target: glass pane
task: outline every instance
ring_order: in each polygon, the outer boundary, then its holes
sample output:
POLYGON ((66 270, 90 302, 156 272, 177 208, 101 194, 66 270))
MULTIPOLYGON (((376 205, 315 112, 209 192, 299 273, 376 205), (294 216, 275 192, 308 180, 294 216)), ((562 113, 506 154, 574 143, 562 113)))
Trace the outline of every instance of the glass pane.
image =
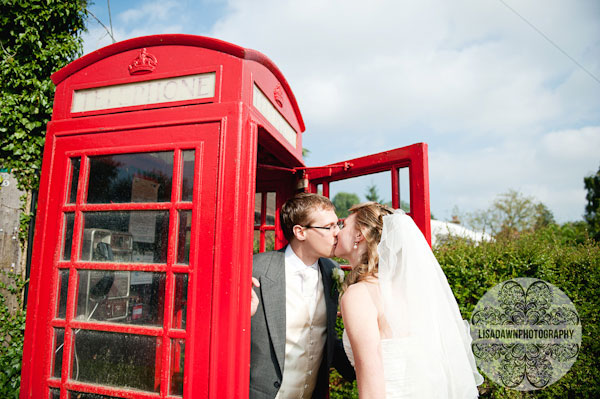
POLYGON ((274 250, 275 240, 275 232, 273 231, 265 231, 265 251, 272 251, 274 250))
POLYGON ((171 192, 173 168, 173 151, 162 152, 108 155, 104 156, 90 157, 90 163, 89 184, 87 196, 87 203, 113 203, 136 202, 167 202, 171 200, 171 192))
POLYGON ((60 399, 60 389, 50 388, 50 392, 49 397, 51 399, 60 399))
POLYGON ((174 303, 172 324, 172 328, 177 329, 181 329, 185 330, 186 326, 187 308, 188 274, 175 274, 175 294, 174 303))
POLYGON ((179 225, 178 246, 177 263, 184 264, 189 264, 190 246, 191 236, 192 214, 192 210, 187 210, 185 211, 179 211, 179 225))
POLYGON ((80 165, 80 158, 72 158, 71 161, 71 179, 70 177, 71 184, 69 198, 69 203, 75 203, 76 201, 77 192, 79 175, 80 165))
POLYGON ((267 193, 267 200, 266 215, 265 224, 267 225, 274 226, 275 224, 276 199, 276 193, 272 192, 268 192, 270 193, 267 193))
POLYGON ((195 151, 193 150, 182 151, 183 157, 183 175, 182 184, 181 201, 192 201, 193 197, 194 170, 195 156, 195 151))
POLYGON ((102 395, 98 394, 86 393, 81 392, 69 391, 69 399, 120 399, 120 398, 109 396, 102 395))
POLYGON ((410 182, 409 167, 399 168, 399 178, 400 200, 400 208, 406 212, 410 212, 410 182))
POLYGON ((165 273, 151 272, 145 272, 83 270, 79 272, 79 284, 76 319, 83 321, 107 321, 115 323, 159 326, 163 325, 163 309, 165 295, 166 277, 165 273))
POLYGON ((145 391, 159 392, 159 384, 155 382, 155 367, 158 343, 161 338, 147 336, 86 330, 80 330, 75 336, 75 342, 73 354, 72 378, 77 381, 145 390, 145 391))
POLYGON ((255 205, 254 224, 256 225, 260 225, 261 221, 261 211, 262 197, 262 193, 255 193, 255 205))
POLYGON ((61 378, 62 366, 63 353, 64 341, 64 328, 54 328, 54 356, 53 371, 52 376, 57 378, 61 378))
POLYGON ((348 209, 353 205, 364 202, 373 201, 391 206, 392 199, 391 190, 391 171, 387 171, 365 175, 347 179, 331 182, 329 187, 330 191, 330 197, 336 208, 336 213, 340 219, 348 216, 348 209))
POLYGON ((62 260, 69 261, 71 257, 72 243, 74 224, 74 220, 75 216, 74 213, 65 213, 65 224, 63 240, 63 249, 62 254, 63 252, 62 260))
POLYGON ((253 254, 256 254, 260 252, 259 249, 259 244, 260 236, 261 232, 257 229, 254 230, 253 243, 253 254))
POLYGON ((65 319, 66 315, 67 297, 68 290, 69 270, 67 269, 60 269, 58 272, 58 278, 59 276, 58 282, 59 286, 58 289, 59 294, 58 299, 57 315, 55 316, 59 319, 65 319))
POLYGON ((170 394, 181 396, 183 395, 184 368, 185 350, 185 340, 181 339, 175 339, 171 341, 171 357, 172 361, 171 378, 171 385, 170 394))
POLYGON ((80 260, 85 261, 112 262, 141 263, 166 263, 169 218, 168 211, 115 211, 113 212, 90 212, 84 213, 84 228, 80 260))
POLYGON ((317 193, 321 195, 323 195, 323 186, 322 184, 318 184, 317 187, 317 193))

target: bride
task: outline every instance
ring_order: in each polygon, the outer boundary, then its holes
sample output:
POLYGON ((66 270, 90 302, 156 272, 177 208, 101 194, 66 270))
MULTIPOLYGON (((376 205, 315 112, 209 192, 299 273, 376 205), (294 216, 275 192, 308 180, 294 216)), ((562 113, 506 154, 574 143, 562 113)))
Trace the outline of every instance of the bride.
POLYGON ((352 268, 344 281, 341 308, 345 328, 343 338, 344 348, 356 371, 360 399, 400 398, 447 399, 477 398, 478 394, 477 386, 484 380, 477 371, 470 345, 468 323, 462 319, 457 304, 445 276, 424 237, 409 216, 385 206, 373 202, 353 206, 338 235, 335 256, 347 259, 352 268))

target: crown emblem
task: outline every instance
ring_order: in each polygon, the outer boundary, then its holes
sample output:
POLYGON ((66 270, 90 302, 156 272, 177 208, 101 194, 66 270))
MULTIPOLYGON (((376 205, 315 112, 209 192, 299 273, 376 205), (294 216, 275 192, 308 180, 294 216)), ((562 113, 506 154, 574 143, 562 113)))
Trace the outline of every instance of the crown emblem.
POLYGON ((146 48, 142 48, 140 53, 131 63, 128 68, 130 75, 136 75, 149 73, 153 72, 156 67, 158 63, 156 58, 154 55, 147 53, 146 48))
POLYGON ((283 90, 280 84, 278 83, 274 90, 274 98, 276 102, 279 107, 283 107, 283 90))

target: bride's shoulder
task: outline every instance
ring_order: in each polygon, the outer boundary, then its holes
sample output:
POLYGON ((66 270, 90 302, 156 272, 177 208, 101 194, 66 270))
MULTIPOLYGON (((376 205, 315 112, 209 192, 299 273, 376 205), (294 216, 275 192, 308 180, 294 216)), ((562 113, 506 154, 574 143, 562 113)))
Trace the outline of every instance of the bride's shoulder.
POLYGON ((365 303, 365 301, 372 302, 372 295, 371 291, 378 288, 378 280, 375 278, 369 278, 351 285, 347 288, 341 298, 342 304, 357 303, 365 303))

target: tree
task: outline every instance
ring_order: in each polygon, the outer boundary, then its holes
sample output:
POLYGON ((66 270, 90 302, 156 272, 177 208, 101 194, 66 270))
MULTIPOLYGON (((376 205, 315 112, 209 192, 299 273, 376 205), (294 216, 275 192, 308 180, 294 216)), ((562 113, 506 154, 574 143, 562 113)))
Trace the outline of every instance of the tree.
MULTIPOLYGON (((392 207, 392 201, 386 202, 383 198, 379 197, 378 190, 377 186, 374 183, 367 187, 365 196, 366 200, 375 202, 392 207)), ((402 200, 400 202, 400 208, 406 212, 410 211, 410 204, 402 200)))
POLYGON ((81 54, 82 42, 80 34, 85 28, 85 20, 87 0, 62 1, 58 0, 5 0, 0 3, 0 50, 2 54, 0 64, 0 165, 10 170, 17 179, 19 188, 23 190, 37 189, 46 128, 51 116, 54 91, 54 86, 50 79, 50 75, 67 64, 81 54))
POLYGON ((336 213, 339 218, 346 218, 348 215, 348 209, 354 205, 360 203, 360 199, 357 195, 353 193, 340 192, 335 195, 332 201, 336 209, 336 213))
POLYGON ((542 203, 536 201, 534 197, 526 196, 512 189, 507 192, 499 195, 488 209, 472 213, 467 216, 468 224, 475 229, 490 233, 495 236, 511 236, 521 232, 536 230, 550 225, 555 223, 552 212, 542 203))
POLYGON ((593 174, 584 178, 584 186, 587 191, 586 196, 587 203, 585 209, 584 219, 587 223, 589 227, 590 236, 594 238, 596 241, 600 241, 600 167, 594 176, 593 174))
POLYGON ((383 199, 379 197, 377 186, 373 183, 371 185, 367 187, 367 190, 365 196, 366 200, 369 201, 377 202, 382 203, 383 199))
POLYGON ((535 219, 533 229, 536 230, 555 224, 556 224, 553 214, 547 207, 545 204, 540 202, 535 205, 535 219))

